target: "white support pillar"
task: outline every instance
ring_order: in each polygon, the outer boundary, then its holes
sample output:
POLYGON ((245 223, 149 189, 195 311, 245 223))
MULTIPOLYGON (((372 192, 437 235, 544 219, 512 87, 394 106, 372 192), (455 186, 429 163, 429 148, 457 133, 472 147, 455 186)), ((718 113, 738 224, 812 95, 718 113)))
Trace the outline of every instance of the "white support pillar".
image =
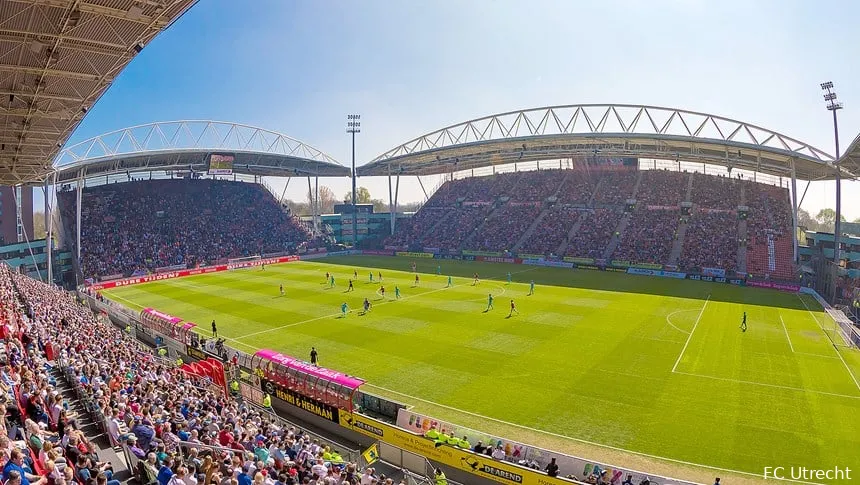
POLYGON ((82 203, 82 192, 84 181, 83 173, 82 173, 77 182, 76 198, 77 202, 76 207, 76 238, 77 258, 80 265, 81 253, 81 225, 82 203))
POLYGON ((45 226, 46 228, 46 270, 47 272, 46 283, 51 284, 53 283, 52 272, 52 257, 51 218, 51 209, 49 201, 50 194, 48 189, 49 185, 49 180, 47 177, 43 189, 45 226))
POLYGON ((310 176, 307 177, 308 187, 309 209, 311 210, 312 222, 312 226, 316 231, 316 227, 315 214, 316 213, 315 206, 315 198, 310 176))
POLYGON ((792 221, 793 225, 793 233, 792 237, 793 245, 793 260, 796 265, 799 261, 798 248, 798 199, 797 194, 796 171, 795 164, 796 166, 796 159, 792 157, 791 170, 791 191, 793 211, 793 217, 792 221))
POLYGON ((316 205, 315 206, 315 229, 318 234, 320 231, 320 223, 321 207, 319 199, 319 183, 318 176, 314 177, 315 181, 315 191, 314 189, 316 205))
POLYGON ((388 180, 389 202, 390 224, 390 231, 393 236, 395 227, 395 222, 396 214, 394 206, 394 200, 392 188, 392 184, 391 167, 389 163, 388 170, 388 180))
POLYGON ((399 190, 400 175, 397 175, 396 178, 395 194, 394 199, 394 210, 395 214, 396 214, 398 202, 399 190))
POLYGON ((416 176, 416 178, 425 196, 424 202, 425 201, 426 202, 429 198, 429 196, 425 188, 421 179, 420 180, 420 176, 416 176))

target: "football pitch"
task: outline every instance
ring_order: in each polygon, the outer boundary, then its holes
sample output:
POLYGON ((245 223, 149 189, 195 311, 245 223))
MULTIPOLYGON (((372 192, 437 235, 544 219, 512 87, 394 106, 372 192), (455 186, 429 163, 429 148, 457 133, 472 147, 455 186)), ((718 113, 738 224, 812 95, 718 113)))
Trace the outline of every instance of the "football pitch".
POLYGON ((418 412, 513 439, 621 466, 704 481, 732 470, 760 478, 765 467, 849 468, 860 475, 860 352, 842 347, 831 320, 811 297, 729 285, 580 270, 444 260, 416 260, 421 285, 415 286, 409 258, 356 256, 336 257, 176 279, 109 290, 104 295, 136 310, 149 306, 196 323, 206 337, 213 318, 231 346, 250 353, 266 347, 307 360, 312 345, 318 350, 321 365, 367 379, 366 390, 414 406, 418 412), (740 331, 742 313, 747 312, 748 331, 740 331), (358 276, 353 292, 346 291, 355 270, 358 276), (335 276, 334 288, 324 281, 327 271, 335 276), (361 311, 365 297, 373 303, 370 312, 361 311), (508 317, 512 298, 519 313, 508 317), (342 318, 341 303, 347 303, 351 311, 342 318), (489 293, 494 296, 494 309, 487 310, 489 293), (527 296, 532 279, 536 294, 527 296), (473 286, 475 271, 482 279, 473 286))

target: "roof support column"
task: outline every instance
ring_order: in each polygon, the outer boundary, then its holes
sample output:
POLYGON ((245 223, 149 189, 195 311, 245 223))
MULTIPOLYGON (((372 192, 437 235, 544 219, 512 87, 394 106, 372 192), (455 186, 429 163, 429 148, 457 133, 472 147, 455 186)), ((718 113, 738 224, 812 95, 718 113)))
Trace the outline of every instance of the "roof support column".
POLYGON ((316 229, 316 218, 315 213, 316 215, 315 204, 315 199, 310 176, 307 177, 308 187, 308 193, 309 209, 311 210, 312 222, 312 226, 315 233, 316 229))
POLYGON ((44 204, 44 212, 46 232, 46 270, 47 272, 46 283, 51 284, 53 283, 52 272, 52 219, 51 208, 49 199, 51 195, 49 191, 49 185, 50 177, 45 180, 43 188, 44 204))
POLYGON ((78 180, 76 194, 76 240, 77 258, 80 266, 81 250, 81 225, 82 203, 82 191, 84 180, 83 172, 78 180))
POLYGON ((395 226, 395 218, 396 216, 394 208, 394 202, 392 185, 391 168, 390 163, 388 166, 388 180, 389 202, 390 224, 390 231, 392 236, 394 234, 395 226))
POLYGON ((420 176, 416 176, 417 181, 418 179, 419 184, 422 189, 423 193, 424 193, 425 197, 424 201, 426 202, 429 198, 429 196, 425 188, 421 179, 420 180, 420 176))
POLYGON ((796 176, 796 158, 792 158, 791 163, 791 193, 793 210, 792 212, 793 218, 792 223, 793 235, 792 233, 793 249, 793 261, 798 264, 798 204, 796 176))
MULTIPOLYGON (((315 229, 316 233, 320 233, 320 220, 321 206, 319 200, 319 183, 318 176, 315 176, 315 191, 314 189, 315 208, 314 212, 315 218, 315 229)), ((353 241, 355 241, 356 234, 353 234, 353 241)), ((353 214, 353 218, 355 218, 355 214, 353 214)))
POLYGON ((398 205, 399 189, 400 176, 398 172, 398 174, 396 177, 395 191, 394 198, 394 211, 396 215, 396 213, 398 205))

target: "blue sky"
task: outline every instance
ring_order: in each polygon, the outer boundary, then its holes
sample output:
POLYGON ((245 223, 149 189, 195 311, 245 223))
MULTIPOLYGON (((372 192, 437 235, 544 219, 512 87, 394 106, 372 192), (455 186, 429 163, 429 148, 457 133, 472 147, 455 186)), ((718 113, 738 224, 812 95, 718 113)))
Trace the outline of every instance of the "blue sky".
MULTIPOLYGON (((860 15, 860 3, 852 2, 754 1, 514 1, 490 0, 414 2, 376 1, 252 1, 202 0, 142 51, 89 113, 69 141, 73 143, 109 131, 147 122, 183 119, 210 119, 241 122, 282 132, 319 148, 346 164, 351 148, 344 129, 346 113, 362 113, 362 131, 356 143, 359 164, 409 139, 456 122, 513 109, 576 103, 624 103, 660 105, 707 112, 758 124, 833 152, 832 125, 819 88, 820 81, 832 80, 846 108, 839 113, 843 149, 860 130, 860 35, 853 24, 860 15)), ((833 204, 833 184, 819 183, 812 186, 803 206, 812 212, 833 204)), ((851 220, 860 217, 860 182, 851 182, 843 190, 843 210, 851 220)), ((419 200, 420 188, 409 180, 401 186, 401 200, 419 200)), ((377 198, 388 193, 383 179, 360 180, 377 198)), ((323 180, 340 196, 350 188, 348 180, 323 180)), ((288 196, 304 198, 300 184, 292 184, 288 196)))

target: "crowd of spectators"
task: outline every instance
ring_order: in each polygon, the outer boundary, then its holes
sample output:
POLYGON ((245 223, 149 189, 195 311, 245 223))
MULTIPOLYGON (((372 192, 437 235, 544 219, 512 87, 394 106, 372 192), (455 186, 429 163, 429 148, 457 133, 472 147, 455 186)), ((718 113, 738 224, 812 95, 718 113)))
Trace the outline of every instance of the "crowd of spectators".
POLYGON ((572 209, 566 206, 558 204, 549 209, 547 213, 541 220, 536 227, 532 235, 523 244, 519 251, 526 253, 547 255, 556 252, 561 245, 566 240, 568 234, 582 214, 582 211, 572 209))
POLYGON ((601 174, 602 182, 597 191, 594 200, 595 204, 606 204, 619 205, 624 204, 626 200, 633 198, 637 178, 640 172, 633 170, 624 170, 622 171, 612 171, 601 174))
MULTIPOLYGON (((82 199, 81 230, 81 269, 86 278, 153 270, 157 268, 177 265, 191 266, 221 259, 287 251, 309 240, 310 234, 302 223, 284 212, 272 195, 262 185, 220 180, 156 180, 103 185, 85 189, 82 199)), ((66 226, 74 234, 76 230, 76 194, 67 190, 59 194, 60 209, 66 226)))
POLYGON ((278 484, 353 485, 368 483, 394 483, 380 476, 367 479, 374 470, 360 471, 355 463, 345 463, 338 451, 321 445, 301 430, 279 426, 270 416, 205 387, 204 383, 141 349, 136 342, 112 326, 98 323, 94 314, 67 293, 1 267, 0 272, 0 294, 6 319, 3 329, 10 336, 22 331, 21 341, 7 337, 7 360, 3 364, 3 389, 11 382, 28 404, 19 419, 24 421, 26 443, 13 442, 21 435, 0 435, 0 457, 3 461, 4 481, 14 472, 33 483, 52 485, 70 483, 114 485, 110 463, 101 462, 96 449, 77 428, 76 419, 68 411, 39 350, 49 343, 61 349, 61 360, 79 388, 92 403, 94 413, 105 416, 111 441, 125 444, 139 461, 135 472, 140 483, 167 485, 271 485, 278 484))
POLYGON ((654 210, 640 209, 633 213, 630 222, 620 238, 619 244, 611 256, 611 259, 642 263, 664 264, 668 261, 672 248, 680 218, 680 211, 668 210, 654 210))
POLYGON ((445 218, 438 222, 434 230, 422 234, 421 239, 424 247, 439 248, 445 250, 456 250, 473 231, 476 227, 483 223, 492 210, 492 206, 468 206, 452 210, 446 213, 445 218))
POLYGON ((796 276, 793 263, 792 227, 791 207, 788 190, 781 187, 745 181, 746 204, 749 208, 747 223, 747 271, 752 274, 774 277, 783 280, 794 280, 796 276))
MULTIPOLYGON (((503 204, 494 212, 489 206, 475 207, 473 203, 499 204, 498 197, 508 197, 515 203, 527 202, 542 204, 551 196, 557 196, 556 203, 537 225, 533 234, 518 249, 529 254, 549 254, 561 247, 579 216, 578 212, 564 208, 568 203, 586 207, 592 201, 594 207, 585 215, 581 228, 567 240, 566 256, 601 258, 616 229, 624 203, 631 198, 636 198, 638 208, 630 216, 631 220, 611 258, 639 262, 668 263, 680 218, 680 210, 647 210, 648 206, 677 207, 687 199, 687 190, 692 182, 690 200, 693 204, 692 215, 678 263, 686 267, 719 267, 730 270, 737 268, 738 227, 735 211, 741 203, 741 190, 745 191, 750 211, 748 222, 748 243, 753 249, 767 243, 769 236, 775 244, 778 262, 791 256, 782 248, 791 226, 791 210, 786 189, 737 178, 664 170, 607 170, 556 169, 501 174, 463 179, 446 183, 416 215, 412 224, 403 224, 387 243, 401 246, 415 245, 445 249, 510 250, 530 226, 539 211, 503 204), (464 239, 479 225, 482 229, 468 241, 464 239), (464 199, 465 203, 453 203, 455 194, 464 199)), ((757 260, 768 251, 748 251, 748 257, 757 260)))
POLYGON ((641 206, 646 205, 669 206, 678 207, 680 203, 685 201, 690 175, 689 173, 664 170, 646 170, 642 172, 642 178, 636 196, 637 204, 641 206))
POLYGON ((621 210, 607 209, 595 209, 587 214, 578 231, 570 238, 566 251, 567 256, 590 258, 601 258, 613 235, 622 216, 621 210))
POLYGON ((564 175, 563 170, 554 169, 550 170, 543 170, 531 172, 520 172, 518 181, 512 189, 506 193, 512 201, 523 202, 543 202, 549 197, 556 194, 564 175))
POLYGON ((584 205, 589 202, 594 192, 596 185, 596 176, 592 176, 589 172, 580 170, 570 171, 565 179, 563 184, 558 192, 558 202, 565 204, 580 204, 584 205))
POLYGON ((698 210, 688 220, 682 252, 677 265, 682 269, 689 270, 706 267, 733 270, 737 268, 738 242, 738 225, 737 214, 733 212, 713 212, 698 210))
POLYGON ((740 203, 740 195, 742 180, 723 176, 715 176, 698 173, 693 173, 693 188, 691 196, 691 201, 698 207, 715 209, 730 210, 736 210, 740 203))
POLYGON ((472 239, 469 245, 471 249, 499 252, 512 250, 515 244, 527 230, 542 210, 539 204, 513 205, 507 204, 494 211, 480 231, 472 239))

